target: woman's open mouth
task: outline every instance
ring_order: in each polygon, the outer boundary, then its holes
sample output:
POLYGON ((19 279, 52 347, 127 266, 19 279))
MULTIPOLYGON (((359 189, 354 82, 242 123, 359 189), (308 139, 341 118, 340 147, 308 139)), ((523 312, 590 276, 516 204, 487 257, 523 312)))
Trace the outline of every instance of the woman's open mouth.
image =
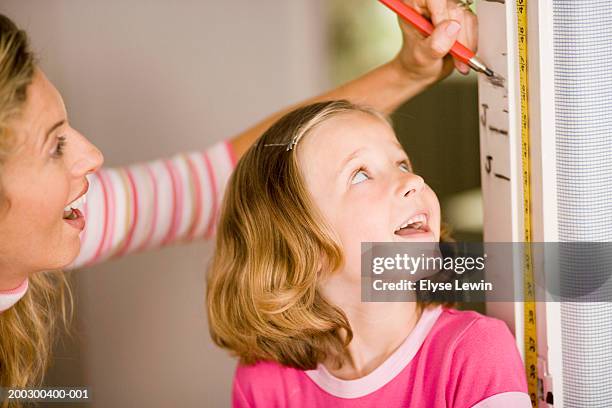
POLYGON ((82 212, 78 209, 86 203, 86 196, 83 194, 77 199, 65 207, 63 213, 63 218, 66 223, 75 228, 79 230, 83 230, 85 226, 85 219, 82 212))

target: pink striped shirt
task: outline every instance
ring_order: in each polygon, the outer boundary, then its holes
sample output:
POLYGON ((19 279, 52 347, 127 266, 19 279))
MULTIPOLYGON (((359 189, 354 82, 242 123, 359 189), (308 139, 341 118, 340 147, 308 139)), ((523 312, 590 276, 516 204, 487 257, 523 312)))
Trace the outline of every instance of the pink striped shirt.
POLYGON ((357 380, 342 380, 329 373, 323 365, 314 370, 306 371, 283 366, 273 362, 261 362, 251 366, 238 365, 233 387, 233 404, 234 408, 263 407, 285 408, 290 407, 374 407, 483 408, 487 407, 506 408, 531 408, 531 403, 527 391, 525 371, 513 337, 504 322, 472 311, 459 311, 438 306, 426 309, 411 333, 393 354, 371 373, 357 380))
MULTIPOLYGON (((86 219, 86 226, 81 235, 81 251, 68 269, 93 265, 115 257, 195 239, 210 239, 214 234, 220 203, 226 185, 237 161, 229 141, 222 141, 203 151, 180 154, 170 158, 116 168, 105 168, 89 177, 90 188, 87 194, 87 201, 81 209, 86 219)), ((26 282, 11 291, 0 291, 0 312, 10 307, 26 293, 28 286, 26 282)))

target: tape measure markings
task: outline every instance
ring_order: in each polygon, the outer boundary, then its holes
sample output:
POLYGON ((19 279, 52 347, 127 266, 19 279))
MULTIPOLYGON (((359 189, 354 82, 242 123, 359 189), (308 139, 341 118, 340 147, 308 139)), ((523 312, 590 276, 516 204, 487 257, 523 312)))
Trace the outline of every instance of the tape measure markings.
POLYGON ((536 310, 535 301, 535 289, 531 245, 532 237, 531 214, 530 153, 528 87, 527 62, 528 58, 527 49, 527 0, 517 0, 516 7, 517 15, 519 72, 521 119, 521 154, 523 185, 524 250, 523 259, 524 323, 524 347, 525 363, 529 394, 533 407, 537 406, 538 385, 537 356, 536 310))

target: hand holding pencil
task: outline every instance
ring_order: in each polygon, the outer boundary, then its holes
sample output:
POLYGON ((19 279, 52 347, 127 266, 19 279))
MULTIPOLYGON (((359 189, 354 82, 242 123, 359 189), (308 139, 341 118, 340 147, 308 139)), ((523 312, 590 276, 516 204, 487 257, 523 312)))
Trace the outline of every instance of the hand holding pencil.
POLYGON ((430 19, 434 27, 431 35, 425 36, 411 24, 399 17, 399 21, 403 37, 403 46, 398 56, 398 60, 411 75, 416 78, 429 78, 432 83, 449 75, 452 71, 454 66, 463 74, 469 73, 469 66, 460 60, 455 60, 448 54, 456 40, 475 52, 477 45, 477 19, 475 15, 455 0, 398 0, 411 7, 422 16, 430 19))

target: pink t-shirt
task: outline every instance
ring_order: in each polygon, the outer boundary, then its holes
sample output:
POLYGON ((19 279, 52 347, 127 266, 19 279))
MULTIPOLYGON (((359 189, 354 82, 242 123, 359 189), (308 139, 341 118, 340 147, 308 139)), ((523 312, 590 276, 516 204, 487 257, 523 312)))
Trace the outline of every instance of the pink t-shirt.
POLYGON ((513 336, 504 322, 472 311, 460 311, 437 306, 426 309, 411 333, 402 344, 382 365, 366 376, 355 380, 342 380, 332 376, 322 364, 315 370, 305 371, 280 365, 273 362, 261 362, 251 366, 239 365, 234 379, 233 392, 233 406, 277 408, 292 407, 452 407, 456 408, 473 407, 495 407, 530 408, 531 404, 528 395, 524 368, 513 336))

